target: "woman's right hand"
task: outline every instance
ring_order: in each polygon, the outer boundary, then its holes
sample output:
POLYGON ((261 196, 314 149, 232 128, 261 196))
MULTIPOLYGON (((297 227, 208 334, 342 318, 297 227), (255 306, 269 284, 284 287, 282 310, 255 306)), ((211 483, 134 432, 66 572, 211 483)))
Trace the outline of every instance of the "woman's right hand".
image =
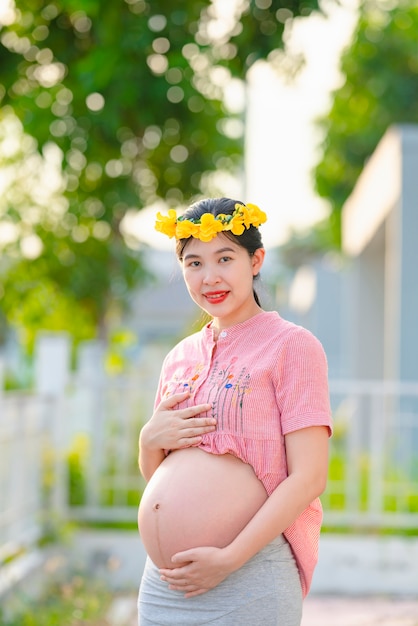
POLYGON ((140 437, 141 446, 149 450, 162 450, 166 449, 173 450, 198 445, 202 439, 203 434, 214 431, 216 427, 216 419, 209 416, 198 416, 212 409, 210 404, 201 404, 179 409, 175 408, 180 403, 185 401, 190 394, 188 391, 165 398, 158 406, 151 418, 142 429, 140 437))
POLYGON ((205 416, 199 417, 200 414, 210 410, 211 404, 202 404, 180 409, 175 408, 181 402, 185 401, 190 394, 188 391, 180 394, 176 394, 162 401, 158 406, 151 418, 142 428, 139 439, 139 467, 144 478, 148 481, 165 457, 164 450, 175 450, 198 445, 202 439, 202 435, 216 430, 216 421, 213 417, 205 416))

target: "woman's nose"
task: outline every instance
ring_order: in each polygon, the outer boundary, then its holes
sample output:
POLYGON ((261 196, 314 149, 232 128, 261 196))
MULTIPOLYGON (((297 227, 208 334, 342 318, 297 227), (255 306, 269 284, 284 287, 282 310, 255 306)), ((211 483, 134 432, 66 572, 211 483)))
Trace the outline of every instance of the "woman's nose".
POLYGON ((204 279, 205 284, 210 284, 208 285, 215 284, 219 282, 220 282, 220 278, 216 268, 206 268, 204 279))

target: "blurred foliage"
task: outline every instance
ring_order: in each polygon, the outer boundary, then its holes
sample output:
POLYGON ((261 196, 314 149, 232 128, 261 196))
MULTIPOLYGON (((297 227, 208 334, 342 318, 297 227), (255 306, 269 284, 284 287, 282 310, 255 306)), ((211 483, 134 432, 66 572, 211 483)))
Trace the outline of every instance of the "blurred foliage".
POLYGON ((80 433, 75 436, 67 453, 68 473, 68 484, 69 506, 80 506, 86 503, 87 491, 86 481, 87 460, 91 454, 91 444, 87 435, 83 433, 80 433))
POLYGON ((314 170, 316 188, 319 194, 330 202, 332 211, 330 221, 333 245, 339 247, 341 239, 341 210, 366 162, 389 126, 393 124, 418 123, 418 55, 417 50, 418 6, 415 0, 364 0, 360 6, 359 19, 351 44, 344 52, 340 63, 345 82, 333 93, 331 110, 318 121, 324 137, 322 158, 314 170))
POLYGON ((280 246, 280 258, 284 265, 291 270, 296 270, 303 265, 307 265, 324 256, 324 252, 331 250, 333 255, 340 255, 335 249, 335 242, 333 239, 333 229, 330 228, 329 219, 327 219, 317 223, 307 231, 293 230, 285 243, 280 246))
POLYGON ((130 361, 130 353, 137 343, 137 338, 135 334, 128 329, 121 328, 117 328, 110 331, 105 360, 105 369, 108 374, 114 376, 127 371, 130 361))
POLYGON ((84 624, 97 625, 107 623, 104 617, 111 604, 112 596, 104 584, 93 579, 84 573, 68 573, 67 580, 54 581, 52 577, 39 598, 34 598, 22 593, 14 592, 12 598, 8 598, 0 610, 0 626, 58 626, 74 626, 84 624))
POLYGON ((208 174, 226 170, 234 175, 242 165, 243 125, 240 113, 233 113, 225 107, 224 90, 234 80, 245 79, 246 72, 257 59, 266 58, 283 45, 283 33, 287 21, 318 9, 317 0, 254 0, 230 4, 225 18, 225 5, 207 0, 184 0, 174 3, 167 0, 131 0, 108 2, 97 0, 20 0, 3 20, 0 37, 0 171, 9 177, 0 201, 2 259, 0 301, 9 322, 27 325, 30 335, 37 327, 70 329, 76 338, 93 337, 99 328, 102 335, 127 304, 130 292, 146 278, 139 244, 124 228, 124 219, 129 213, 161 200, 173 206, 217 188, 208 174), (16 320, 15 313, 29 293, 32 297, 16 320), (45 280, 45 288, 35 287, 45 280))
POLYGON ((37 331, 42 328, 54 331, 60 331, 65 330, 79 341, 90 339, 95 333, 96 328, 94 316, 90 314, 87 307, 78 305, 77 301, 71 293, 61 289, 59 284, 47 275, 37 274, 38 263, 22 262, 13 266, 4 279, 4 284, 8 296, 3 298, 3 309, 6 315, 13 320, 13 324, 16 328, 19 341, 29 355, 33 353, 37 331))
MULTIPOLYGON (((382 505, 382 513, 414 514, 418 512, 418 490, 415 477, 403 471, 394 465, 387 462, 385 469, 385 478, 383 486, 382 505)), ((325 511, 346 511, 349 506, 349 492, 347 485, 352 479, 353 467, 348 458, 346 450, 340 452, 335 445, 331 450, 330 455, 328 486, 321 499, 325 511)), ((356 469, 358 481, 356 491, 358 511, 369 511, 372 496, 370 488, 371 460, 366 454, 359 454, 356 460, 356 469)))

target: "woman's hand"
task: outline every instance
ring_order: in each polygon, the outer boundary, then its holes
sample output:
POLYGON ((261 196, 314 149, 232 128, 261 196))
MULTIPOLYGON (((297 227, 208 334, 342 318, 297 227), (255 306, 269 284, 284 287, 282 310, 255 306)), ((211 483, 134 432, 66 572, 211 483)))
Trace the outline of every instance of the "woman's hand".
POLYGON ((203 434, 214 431, 216 427, 216 419, 209 416, 199 417, 200 414, 211 409, 211 404, 201 404, 180 409, 174 407, 186 400, 190 393, 185 392, 180 394, 176 394, 162 401, 158 406, 151 418, 144 426, 141 431, 139 441, 139 467, 144 478, 148 481, 156 469, 164 459, 164 450, 175 450, 197 445, 201 442, 203 434))
POLYGON ((180 409, 174 408, 180 403, 187 399, 189 392, 185 392, 180 394, 176 394, 162 401, 151 418, 143 428, 141 432, 141 443, 150 449, 168 449, 173 450, 192 446, 200 443, 203 434, 215 430, 216 426, 216 420, 210 416, 198 417, 198 415, 211 409, 211 404, 201 404, 180 409))
POLYGON ((175 554, 172 558, 174 569, 160 569, 161 580, 167 582, 170 589, 180 591, 184 593, 184 597, 188 598, 202 594, 215 587, 227 577, 234 569, 227 556, 227 550, 222 548, 208 547, 200 547, 180 552, 175 554), (176 564, 183 564, 179 567, 175 567, 176 564))

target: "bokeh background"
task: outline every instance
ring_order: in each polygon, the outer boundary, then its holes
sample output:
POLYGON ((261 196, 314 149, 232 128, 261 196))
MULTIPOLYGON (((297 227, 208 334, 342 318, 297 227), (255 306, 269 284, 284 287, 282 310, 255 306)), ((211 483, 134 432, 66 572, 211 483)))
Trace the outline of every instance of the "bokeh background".
POLYGON ((123 602, 115 605, 115 596, 139 583, 143 554, 135 528, 136 508, 144 486, 137 470, 137 441, 139 429, 150 414, 162 356, 174 342, 203 323, 183 286, 171 242, 154 231, 155 212, 175 208, 180 212, 198 197, 225 195, 257 204, 269 215, 261 231, 268 252, 260 295, 265 306, 312 330, 321 339, 328 357, 335 432, 332 442, 329 486, 323 498, 324 512, 323 556, 313 591, 318 594, 418 595, 418 359, 418 294, 415 284, 418 226, 418 7, 414 0, 228 0, 113 0, 0 0, 0 555, 4 626, 64 624, 128 624, 123 602), (43 611, 24 610, 24 603, 41 599, 43 611))

